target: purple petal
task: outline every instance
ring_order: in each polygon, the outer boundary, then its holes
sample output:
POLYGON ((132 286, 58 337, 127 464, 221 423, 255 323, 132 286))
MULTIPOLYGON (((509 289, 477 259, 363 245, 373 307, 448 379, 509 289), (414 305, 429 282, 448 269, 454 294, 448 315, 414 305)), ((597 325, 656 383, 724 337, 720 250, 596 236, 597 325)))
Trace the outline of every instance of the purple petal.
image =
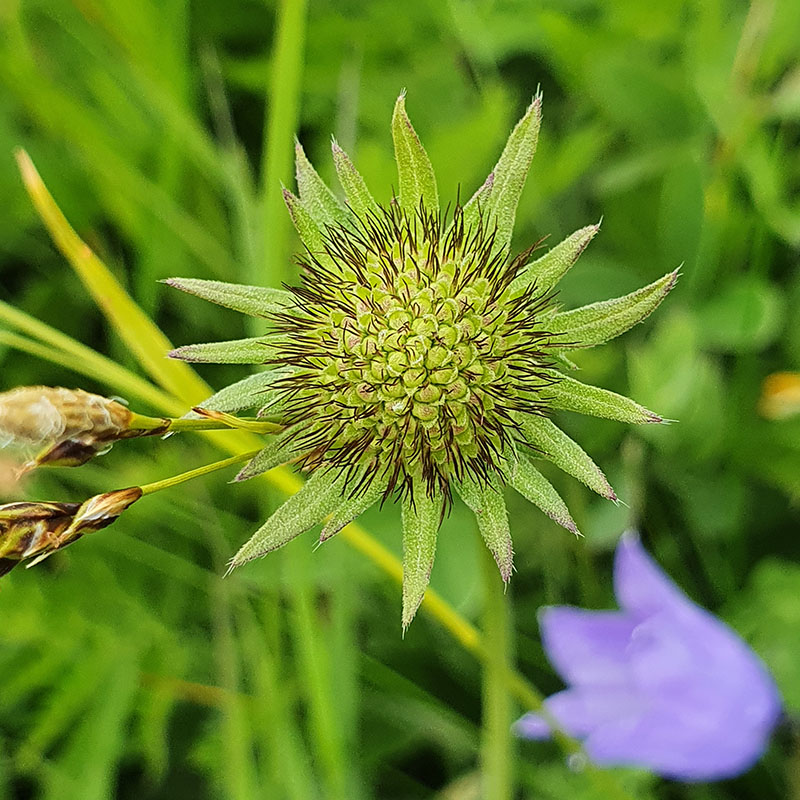
MULTIPOLYGON (((624 717, 632 717, 640 715, 645 709, 643 702, 637 695, 627 689, 612 687, 585 689, 568 689, 550 697, 543 703, 546 709, 563 731, 574 737, 585 737, 600 725, 624 717)), ((549 724, 540 714, 530 713, 522 717, 515 725, 515 730, 518 735, 532 739, 545 739, 550 737, 551 731, 549 724)))
POLYGON ((705 651, 702 641, 698 641, 694 628, 682 626, 667 612, 648 617, 633 630, 627 654, 631 678, 642 690, 657 695, 675 685, 682 687, 687 680, 696 682, 705 669, 703 658, 705 651))
POLYGON ((634 629, 628 651, 630 672, 639 688, 656 693, 666 691, 672 686, 683 686, 688 681, 700 687, 711 696, 725 697, 732 692, 737 697, 743 689, 754 692, 764 686, 770 696, 775 693, 774 682, 758 657, 737 634, 718 618, 699 608, 695 607, 676 616, 667 612, 651 616, 634 629))
POLYGON ((777 722, 781 707, 779 692, 770 674, 755 653, 724 623, 701 609, 694 609, 691 620, 666 614, 653 616, 635 630, 629 652, 631 674, 638 690, 650 699, 651 706, 657 714, 667 713, 683 730, 687 737, 696 736, 701 743, 709 742, 721 747, 729 742, 731 729, 744 740, 765 738, 777 722))
POLYGON ((565 681, 573 684, 596 685, 619 685, 629 681, 626 650, 637 621, 619 612, 591 611, 565 606, 544 607, 538 615, 544 648, 550 661, 565 681))
POLYGON ((685 781, 708 781, 725 779, 740 774, 750 768, 766 748, 773 721, 767 725, 740 725, 736 719, 731 719, 711 730, 701 725, 687 725, 687 720, 672 708, 638 718, 632 717, 612 721, 598 727, 584 742, 585 749, 592 762, 602 766, 635 766, 649 769, 662 776, 685 781))
POLYGON ((678 614, 688 607, 697 608, 689 599, 661 569, 643 548, 637 534, 629 532, 622 536, 617 547, 614 566, 614 588, 618 603, 623 610, 640 618, 668 610, 678 614))

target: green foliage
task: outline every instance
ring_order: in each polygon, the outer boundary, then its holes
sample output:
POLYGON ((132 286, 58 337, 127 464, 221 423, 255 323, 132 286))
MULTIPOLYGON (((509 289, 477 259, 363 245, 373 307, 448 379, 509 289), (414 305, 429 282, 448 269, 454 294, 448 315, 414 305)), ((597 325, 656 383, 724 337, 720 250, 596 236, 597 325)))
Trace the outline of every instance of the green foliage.
POLYGON ((307 158, 301 145, 297 143, 295 147, 296 159, 296 179, 301 203, 319 229, 324 230, 326 225, 343 224, 349 220, 347 212, 318 174, 307 158))
MULTIPOLYGON (((175 275, 274 287, 295 279, 290 255, 302 247, 286 218, 279 187, 292 181, 292 138, 296 133, 328 186, 338 173, 350 204, 372 205, 350 163, 328 148, 331 130, 383 204, 398 185, 386 121, 399 89, 408 88, 414 122, 435 169, 442 206, 478 187, 540 83, 546 109, 533 172, 519 199, 512 254, 549 235, 554 243, 602 215, 603 228, 558 286, 564 309, 627 294, 682 264, 680 283, 653 320, 596 350, 572 350, 580 381, 620 391, 676 423, 628 428, 566 412, 555 418, 604 468, 627 507, 610 504, 537 459, 534 483, 510 482, 564 525, 563 495, 586 539, 577 539, 508 493, 516 571, 508 589, 519 669, 549 691, 558 687, 537 643, 536 608, 547 602, 609 607, 609 552, 616 530, 634 523, 670 574, 698 600, 737 626, 774 670, 791 713, 800 702, 797 666, 800 457, 799 422, 761 420, 756 407, 761 382, 770 372, 800 369, 800 295, 795 256, 800 238, 797 63, 800 5, 792 2, 519 2, 309 4, 291 3, 19 0, 2 9, 0 121, 0 260, 4 299, 131 368, 136 364, 45 238, 8 153, 26 146, 74 226, 177 343, 251 337, 264 331, 224 309, 167 290, 157 282, 175 275), (298 11, 279 27, 278 5, 298 11), (264 191, 265 172, 275 195, 271 206, 264 191)), ((107 531, 90 535, 31 570, 15 569, 0 587, 0 799, 9 798, 340 798, 396 800, 480 796, 482 690, 475 661, 423 615, 399 642, 397 589, 339 537, 327 543, 323 562, 304 540, 221 581, 228 555, 282 497, 257 481, 230 487, 210 479, 138 503, 107 531)), ((67 501, 180 471, 216 457, 195 438, 133 441, 79 470, 41 472, 22 488, 26 497, 67 501)), ((619 776, 631 798, 784 800, 797 787, 796 732, 790 726, 751 776, 714 786, 667 785, 636 773, 619 776)), ((471 620, 481 611, 478 534, 459 500, 442 526, 431 584, 471 620)), ((509 757, 517 797, 561 800, 612 796, 566 767, 556 747, 525 742, 509 757)), ((43 383, 108 391, 102 368, 89 380, 73 370, 91 362, 77 353, 51 364, 21 353, 2 338, 3 387, 43 383)), ((365 525, 399 555, 400 514, 377 506, 363 514, 365 525)), ((214 389, 242 379, 244 367, 200 365, 214 389)), ((286 195, 305 242, 320 232, 296 197, 286 195)), ((20 488, 5 489, 4 501, 20 499, 20 488)), ((474 208, 493 197, 488 182, 474 208)))
POLYGON ((552 485, 533 465, 526 456, 520 456, 516 460, 512 460, 509 477, 509 484, 523 496, 538 507, 555 522, 573 533, 579 533, 566 505, 552 485))
MULTIPOLYGON (((231 568, 239 566, 253 559, 258 558, 281 547, 295 537, 319 523, 342 504, 344 482, 341 477, 317 470, 308 480, 299 491, 290 497, 248 540, 239 550, 231 561, 231 568)), ((251 464, 249 472, 245 477, 252 477, 269 468, 261 460, 257 466, 251 464)), ((277 463, 285 462, 285 457, 277 463)), ((277 466, 274 462, 270 466, 277 466)))
POLYGON ((495 480, 483 488, 472 483, 464 483, 457 487, 461 497, 476 515, 479 532, 495 560, 504 581, 509 581, 513 570, 513 548, 506 506, 503 500, 502 488, 499 481, 495 480))
POLYGON ((175 349, 169 353, 171 357, 192 363, 249 364, 261 364, 265 362, 272 351, 271 342, 261 337, 248 338, 223 342, 214 342, 186 345, 175 349))
POLYGON ((552 407, 633 424, 655 423, 661 422, 662 418, 625 396, 594 386, 584 384, 568 376, 558 376, 553 372, 554 384, 547 389, 552 407))
POLYGON ((600 225, 591 225, 580 229, 552 248, 543 256, 526 266, 524 270, 512 283, 511 287, 512 291, 522 290, 531 284, 535 284, 536 289, 541 292, 546 292, 554 287, 575 263, 599 230, 600 225))
POLYGON ((284 374, 284 370, 273 370, 253 374, 224 388, 212 395, 201 403, 201 407, 229 413, 248 409, 265 407, 270 399, 276 399, 268 387, 284 374))
MULTIPOLYGON (((260 475, 274 468, 291 460, 298 453, 292 443, 292 436, 297 436, 297 428, 291 428, 279 434, 270 437, 268 442, 240 471, 234 480, 238 482, 247 480, 260 475)), ((320 517, 317 522, 323 518, 320 517)))
POLYGON ((489 224, 496 224, 497 228, 496 248, 506 252, 510 246, 518 204, 537 145, 541 118, 541 97, 537 95, 513 130, 498 161, 484 185, 487 189, 487 196, 477 195, 472 201, 479 205, 488 220, 489 224))
POLYGON ((343 188, 347 201, 348 206, 359 216, 377 212, 378 207, 363 178, 357 170, 348 156, 334 140, 332 144, 333 157, 338 179, 343 188))
POLYGON ((800 567, 796 564, 772 558, 763 560, 752 574, 748 583, 741 595, 730 602, 732 621, 754 644, 775 676, 789 713, 796 714, 800 708, 800 666, 796 657, 800 643, 800 607, 796 601, 800 588, 800 567))

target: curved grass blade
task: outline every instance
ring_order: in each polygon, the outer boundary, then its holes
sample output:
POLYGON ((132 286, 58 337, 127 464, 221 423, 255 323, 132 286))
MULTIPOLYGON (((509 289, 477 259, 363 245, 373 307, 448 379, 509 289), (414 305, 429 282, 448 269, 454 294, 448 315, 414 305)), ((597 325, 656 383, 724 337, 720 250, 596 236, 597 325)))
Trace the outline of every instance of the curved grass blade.
POLYGON ((173 346, 123 289, 105 265, 81 239, 70 225, 46 187, 27 153, 20 148, 15 154, 26 189, 36 209, 58 248, 75 270, 82 282, 109 320, 117 333, 151 376, 164 388, 176 395, 183 395, 192 405, 203 400, 210 392, 209 387, 186 365, 163 358, 173 346))

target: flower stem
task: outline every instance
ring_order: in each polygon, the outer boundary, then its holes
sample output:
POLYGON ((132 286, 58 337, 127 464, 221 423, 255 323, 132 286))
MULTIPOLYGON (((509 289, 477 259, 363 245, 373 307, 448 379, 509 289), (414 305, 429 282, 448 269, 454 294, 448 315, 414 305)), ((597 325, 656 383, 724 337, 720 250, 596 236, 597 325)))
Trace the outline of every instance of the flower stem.
POLYGON ((145 484, 140 487, 143 495, 151 494, 155 492, 175 486, 198 477, 206 475, 225 468, 229 466, 249 460, 257 454, 260 450, 254 450, 249 452, 237 455, 215 462, 200 467, 153 483, 145 484))
POLYGON ((511 642, 512 636, 508 610, 505 600, 503 583, 498 574, 496 565, 487 548, 481 547, 482 572, 484 595, 484 642, 486 655, 483 672, 483 720, 481 750, 482 796, 502 800, 509 800, 513 795, 514 740, 511 731, 512 711, 507 674, 511 671, 511 642))
POLYGON ((199 418, 163 418, 134 414, 129 426, 130 430, 151 430, 165 433, 170 432, 237 429, 246 430, 256 433, 271 433, 281 431, 283 427, 271 421, 246 418, 241 418, 219 412, 208 412, 206 416, 199 418))
POLYGON ((273 63, 277 68, 273 69, 266 96, 267 108, 261 178, 263 197, 262 228, 263 266, 253 275, 247 276, 254 282, 278 284, 287 279, 286 254, 289 233, 288 216, 285 211, 281 188, 281 184, 288 184, 292 174, 292 139, 298 127, 299 105, 303 68, 303 59, 306 29, 306 0, 282 0, 278 4, 277 25, 273 48, 273 63))

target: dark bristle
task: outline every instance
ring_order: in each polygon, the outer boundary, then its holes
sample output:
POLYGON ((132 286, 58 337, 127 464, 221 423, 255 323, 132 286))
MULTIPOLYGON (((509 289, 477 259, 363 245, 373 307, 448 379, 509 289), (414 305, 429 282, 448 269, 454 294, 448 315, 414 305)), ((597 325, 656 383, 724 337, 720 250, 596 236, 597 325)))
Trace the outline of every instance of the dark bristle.
MULTIPOLYGON (((295 301, 290 308, 271 314, 278 353, 270 363, 290 365, 296 369, 270 386, 294 444, 303 455, 297 462, 302 469, 327 469, 344 479, 349 497, 357 497, 378 480, 385 486, 383 500, 394 497, 413 500, 413 488, 420 480, 427 494, 444 496, 444 514, 452 504, 451 481, 471 480, 487 486, 502 467, 505 452, 519 437, 515 411, 546 411, 540 392, 554 382, 548 353, 557 341, 539 322, 554 302, 553 294, 537 292, 534 284, 512 297, 508 289, 540 243, 511 259, 497 248, 497 228, 480 209, 468 225, 460 200, 442 212, 426 209, 422 202, 412 211, 405 211, 396 201, 356 217, 347 225, 327 225, 322 233, 322 251, 306 251, 297 259, 303 275, 302 285, 287 288, 295 301), (479 362, 475 370, 462 366, 458 374, 472 396, 460 406, 461 426, 444 394, 432 427, 427 427, 406 409, 387 419, 389 400, 373 401, 370 392, 388 392, 392 386, 403 389, 406 376, 374 378, 375 354, 388 358, 381 341, 414 336, 412 323, 426 314, 420 291, 431 292, 447 264, 450 296, 458 303, 458 318, 479 318, 475 334, 461 333, 460 345, 469 345, 479 362), (388 308, 405 309, 413 318, 390 330, 385 297, 391 298, 388 308), (488 381, 481 378, 487 368, 499 376, 488 381), (489 288, 480 296, 472 289, 478 284, 489 288), (491 347, 510 338, 496 354, 491 347), (468 449, 459 443, 464 436, 471 443, 468 449)), ((395 400, 409 409, 415 402, 410 389, 395 400)), ((427 341, 447 349, 439 329, 435 328, 427 341)))

